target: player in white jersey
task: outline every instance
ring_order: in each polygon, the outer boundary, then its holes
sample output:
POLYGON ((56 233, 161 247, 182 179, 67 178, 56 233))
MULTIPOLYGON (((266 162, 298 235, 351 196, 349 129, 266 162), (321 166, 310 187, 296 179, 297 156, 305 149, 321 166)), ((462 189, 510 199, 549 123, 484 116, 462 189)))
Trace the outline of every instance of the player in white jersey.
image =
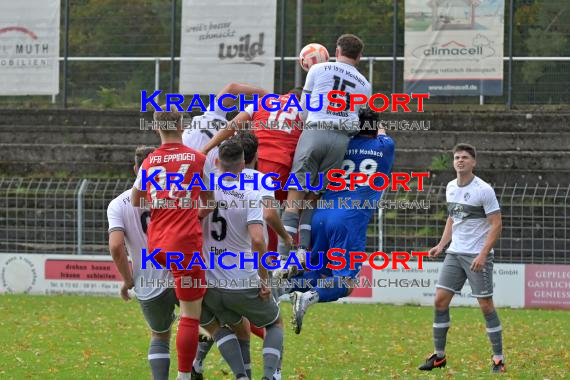
POLYGON ((453 150, 454 156, 453 164, 458 177, 447 185, 446 196, 449 216, 440 242, 429 251, 431 257, 438 256, 451 240, 436 287, 433 333, 435 350, 418 369, 430 371, 434 368, 446 367, 445 349, 447 333, 450 325, 449 306, 455 293, 459 293, 468 279, 472 290, 472 296, 476 298, 485 317, 487 333, 493 349, 492 372, 505 372, 502 345, 502 327, 493 302, 493 247, 498 239, 502 228, 500 207, 492 187, 474 174, 473 169, 476 164, 476 152, 474 147, 468 144, 457 144, 453 150))
MULTIPOLYGON (((244 159, 245 167, 242 171, 246 180, 252 180, 257 177, 257 188, 260 194, 262 200, 270 201, 275 199, 274 191, 266 189, 262 186, 262 179, 264 174, 255 169, 257 162, 257 154, 258 142, 257 138, 251 131, 245 130, 241 130, 234 138, 241 143, 244 153, 244 159)), ((249 343, 250 335, 250 331, 264 340, 265 333, 264 329, 248 323, 246 318, 241 326, 235 326, 234 331, 241 347, 246 347, 242 351, 244 363, 246 371, 250 370, 249 343)), ((287 233, 281 221, 277 208, 269 207, 263 208, 264 234, 264 240, 268 240, 267 230, 265 224, 267 224, 286 240, 290 241, 293 239, 287 233)), ((207 342, 201 342, 199 346, 197 355, 193 365, 193 380, 202 380, 201 375, 203 371, 204 361, 212 345, 207 342)), ((273 379, 280 379, 281 368, 279 365, 273 379)), ((250 190, 254 190, 254 183, 248 182, 244 186, 250 190)), ((204 230, 206 234, 208 230, 208 226, 204 225, 204 230)), ((206 255, 209 248, 205 246, 204 251, 206 255)), ((272 287, 272 291, 278 289, 272 287)), ((276 299, 278 295, 274 293, 276 299)), ((208 223, 205 219, 204 224, 208 223)))
MULTIPOLYGON (((319 173, 323 173, 322 194, 328 183, 326 174, 329 170, 341 168, 345 152, 351 136, 359 132, 359 127, 352 127, 352 121, 358 121, 360 105, 356 105, 353 111, 350 111, 349 94, 361 94, 369 98, 371 94, 371 85, 356 68, 362 54, 364 44, 356 35, 346 34, 337 38, 336 61, 313 65, 309 71, 303 88, 302 103, 303 110, 302 117, 306 124, 297 144, 291 172, 296 175, 302 189, 288 189, 288 206, 282 216, 282 220, 288 232, 296 235, 299 229, 300 236, 298 256, 301 262, 305 259, 305 250, 310 247, 312 209, 301 210, 296 206, 301 199, 316 200, 319 195, 307 192, 306 173, 310 174, 310 185, 314 187, 319 185, 319 173), (334 90, 346 92, 347 104, 345 110, 337 112, 326 110, 330 103, 327 99, 327 94, 334 90), (310 106, 316 109, 322 102, 322 108, 318 111, 307 111, 305 104, 306 94, 310 94, 310 106), (332 129, 323 130, 321 122, 332 123, 332 129)), ((292 248, 280 239, 278 247, 282 260, 285 260, 292 248)), ((296 273, 296 271, 278 270, 278 275, 284 277, 296 273)))
MULTIPOLYGON (((218 132, 220 127, 227 122, 227 112, 224 111, 216 104, 213 111, 207 111, 201 115, 193 117, 191 123, 185 127, 182 137, 184 146, 200 151, 218 132)), ((249 96, 258 93, 260 98, 268 94, 264 89, 244 84, 232 82, 228 84, 217 94, 216 99, 218 99, 225 94, 231 94, 235 96, 242 94, 249 96)), ((217 157, 217 146, 208 152, 204 166, 204 172, 207 177, 212 172, 216 172, 215 160, 217 157)), ((230 107, 236 102, 227 96, 222 102, 225 107, 230 107)))
MULTIPOLYGON (((158 270, 151 266, 146 270, 141 270, 141 250, 147 248, 147 240, 146 231, 150 218, 150 212, 131 205, 131 190, 129 189, 110 202, 107 211, 109 226, 109 249, 115 263, 124 280, 121 290, 121 297, 127 302, 130 298, 127 290, 133 288, 151 332, 151 337, 148 354, 148 360, 151 368, 153 379, 168 379, 170 360, 169 346, 171 325, 176 319, 174 312, 175 306, 178 302, 173 288, 167 286, 173 279, 170 271, 158 270), (132 261, 132 272, 128 261, 127 252, 132 261), (151 283, 163 285, 161 286, 146 286, 151 283)), ((134 170, 135 174, 146 157, 153 152, 155 148, 142 146, 136 149, 134 170)))
MULTIPOLYGON (((269 200, 275 200, 275 191, 264 188, 262 178, 266 174, 256 170, 258 158, 257 149, 258 151, 258 140, 253 132, 246 130, 240 130, 236 136, 243 148, 244 152, 245 167, 242 172, 245 179, 252 180, 257 177, 257 187, 261 195, 262 199, 269 200)), ((278 209, 274 207, 264 207, 263 212, 264 223, 268 224, 280 238, 284 240, 292 246, 293 240, 290 234, 288 234, 280 218, 278 209)), ((254 186, 253 183, 247 182, 246 187, 253 190, 254 186)), ((268 241, 267 229, 264 227, 264 232, 265 240, 268 241)))
MULTIPOLYGON (((266 243, 263 235, 263 213, 261 207, 262 196, 259 191, 249 189, 239 190, 239 182, 224 180, 224 185, 229 186, 236 185, 237 189, 231 190, 216 189, 215 194, 216 202, 225 201, 230 206, 225 209, 218 207, 207 219, 203 225, 204 237, 203 242, 205 256, 209 259, 210 252, 214 252, 218 258, 222 254, 222 263, 226 266, 238 265, 232 269, 224 269, 216 265, 215 269, 207 271, 207 280, 223 281, 227 283, 227 287, 209 288, 204 298, 201 324, 214 330, 213 335, 220 351, 237 377, 248 378, 244 362, 245 348, 240 343, 230 327, 239 325, 244 317, 257 326, 267 328, 263 346, 264 372, 264 379, 271 379, 279 363, 283 344, 283 327, 278 306, 268 289, 259 280, 268 281, 268 272, 261 264, 261 257, 266 251, 266 243), (243 251, 243 256, 252 260, 253 252, 259 252, 258 263, 259 270, 254 269, 252 262, 246 262, 243 269, 239 269, 239 257, 243 251), (237 257, 228 256, 225 252, 235 252, 237 257), (238 202, 239 207, 231 206, 232 202, 238 202)), ((245 165, 243 149, 238 138, 234 137, 223 143, 219 149, 220 173, 229 172, 239 176, 245 165)))

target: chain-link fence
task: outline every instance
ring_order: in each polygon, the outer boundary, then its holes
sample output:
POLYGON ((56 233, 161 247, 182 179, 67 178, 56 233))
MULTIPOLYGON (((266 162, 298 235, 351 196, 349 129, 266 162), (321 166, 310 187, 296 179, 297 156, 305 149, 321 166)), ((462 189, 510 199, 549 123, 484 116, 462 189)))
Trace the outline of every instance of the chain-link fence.
MULTIPOLYGON (((140 100, 140 89, 156 89, 174 93, 177 89, 180 49, 181 5, 183 0, 125 0, 121 1, 101 0, 62 0, 60 54, 63 58, 66 44, 69 61, 67 72, 61 65, 60 95, 53 99, 55 108, 62 105, 65 88, 69 106, 92 107, 110 107, 131 106, 140 100), (70 13, 66 24, 66 8, 70 13)), ((275 91, 282 92, 294 87, 297 50, 296 41, 297 33, 301 34, 301 46, 311 42, 319 42, 334 52, 336 38, 343 33, 355 33, 365 41, 365 59, 359 67, 362 73, 370 78, 375 92, 403 91, 404 13, 404 0, 277 0, 276 31, 276 60, 281 61, 281 51, 284 57, 283 66, 277 61, 275 73, 275 91), (301 24, 296 23, 297 11, 302 11, 301 24), (370 66, 371 57, 375 63, 370 66)), ((570 0, 551 1, 543 0, 505 0, 505 57, 511 57, 509 47, 512 41, 512 77, 509 77, 509 65, 506 58, 504 74, 504 97, 485 97, 484 103, 505 104, 510 92, 514 107, 532 104, 566 104, 570 102, 570 23, 565 22, 570 0), (511 6, 514 14, 511 24, 510 15, 511 6)), ((47 97, 0 97, 0 105, 51 104, 47 97)), ((433 97, 429 104, 480 104, 480 97, 433 97)))
MULTIPOLYGON (((570 186, 548 186, 505 185, 494 187, 501 208, 503 227, 501 236, 495 248, 496 261, 509 263, 564 264, 570 263, 570 224, 568 220, 570 213, 570 186)), ((425 192, 405 193, 401 191, 386 193, 387 199, 404 199, 429 202, 429 209, 386 209, 382 210, 382 222, 383 250, 387 252, 396 251, 426 250, 436 245, 441 238, 447 218, 446 187, 441 185, 428 187, 425 192)))
MULTIPOLYGON (((18 179, 0 178, 0 252, 83 254, 107 254, 107 225, 106 210, 110 201, 124 191, 130 189, 133 181, 112 179, 102 180, 86 180, 18 179)), ((570 187, 550 186, 497 186, 495 190, 501 206, 503 218, 503 232, 496 249, 496 261, 515 263, 545 263, 570 264, 570 187)), ((381 249, 386 252, 399 251, 419 251, 428 249, 439 242, 446 221, 445 186, 431 186, 420 192, 386 192, 384 197, 386 209, 381 210, 380 219, 375 215, 368 228, 367 252, 372 252, 381 249), (409 208, 392 209, 389 201, 399 201, 400 206, 407 204, 409 208)))

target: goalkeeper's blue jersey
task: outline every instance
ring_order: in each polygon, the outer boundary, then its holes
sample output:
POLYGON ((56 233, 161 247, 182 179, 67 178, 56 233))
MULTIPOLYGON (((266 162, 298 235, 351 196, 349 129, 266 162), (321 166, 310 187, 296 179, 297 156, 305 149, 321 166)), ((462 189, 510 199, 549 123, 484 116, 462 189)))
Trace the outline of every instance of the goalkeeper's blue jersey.
MULTIPOLYGON (((385 174, 389 177, 391 172, 394 156, 394 143, 392 138, 383 135, 374 138, 360 137, 356 136, 350 142, 347 149, 341 169, 345 171, 345 179, 347 183, 347 188, 343 190, 337 191, 327 190, 323 198, 325 201, 333 201, 333 209, 346 209, 346 204, 339 203, 339 198, 350 199, 348 205, 351 206, 353 202, 359 200, 362 206, 367 199, 372 204, 379 201, 382 197, 383 191, 376 191, 367 184, 356 185, 355 190, 349 190, 349 177, 350 173, 361 173, 365 174, 369 177, 374 174, 380 172, 385 174)), ((375 211, 369 206, 368 208, 361 208, 359 214, 365 218, 367 222, 375 211)), ((381 187, 384 183, 383 178, 377 178, 373 181, 376 186, 381 187)))

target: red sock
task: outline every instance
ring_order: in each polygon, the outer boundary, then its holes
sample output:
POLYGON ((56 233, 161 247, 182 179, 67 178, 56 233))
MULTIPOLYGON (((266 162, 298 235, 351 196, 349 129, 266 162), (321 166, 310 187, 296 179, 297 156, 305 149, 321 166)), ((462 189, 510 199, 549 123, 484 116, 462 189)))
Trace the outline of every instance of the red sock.
POLYGON ((176 345, 178 356, 178 370, 181 372, 191 372, 191 368, 197 352, 199 333, 199 320, 186 317, 181 317, 178 326, 176 341, 176 345))
POLYGON ((262 339, 264 339, 265 335, 265 328, 261 328, 257 327, 252 324, 251 323, 250 328, 252 333, 262 339))

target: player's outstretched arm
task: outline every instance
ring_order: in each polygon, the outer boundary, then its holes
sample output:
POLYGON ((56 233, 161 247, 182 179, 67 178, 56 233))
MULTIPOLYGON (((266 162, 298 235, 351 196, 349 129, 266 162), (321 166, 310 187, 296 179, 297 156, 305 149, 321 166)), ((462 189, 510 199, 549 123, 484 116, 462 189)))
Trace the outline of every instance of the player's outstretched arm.
POLYGON ((265 221, 285 242, 286 246, 294 246, 293 238, 289 235, 285 229, 280 217, 277 209, 271 208, 264 208, 263 215, 265 221))
POLYGON ((499 238, 502 231, 502 214, 499 212, 487 215, 487 220, 491 226, 490 230, 487 236, 482 252, 488 253, 494 246, 499 238))
POLYGON ((231 120, 228 124, 231 128, 220 130, 202 149, 202 153, 206 154, 212 149, 234 135, 236 131, 233 127, 236 126, 240 130, 245 128, 246 122, 251 120, 250 116, 247 112, 243 111, 238 114, 235 118, 231 120))
MULTIPOLYGON (((217 94, 217 98, 218 98, 225 94, 231 94, 237 96, 240 94, 243 94, 247 96, 253 96, 254 94, 258 94, 260 98, 270 93, 262 88, 250 85, 232 82, 222 88, 222 90, 217 94)), ((222 103, 226 107, 231 107, 235 101, 230 98, 225 98, 222 103)))
POLYGON ((123 279, 123 285, 121 289, 121 296, 125 301, 129 300, 128 290, 134 287, 134 282, 127 255, 124 242, 124 231, 116 230, 109 233, 109 251, 116 266, 123 279))
MULTIPOLYGON (((267 248, 263 232, 263 225, 260 223, 253 224, 248 224, 248 232, 250 236, 252 243, 252 252, 259 252, 258 259, 258 273, 261 279, 265 281, 269 279, 267 268, 264 267, 262 263, 262 256, 267 252, 267 248)), ((260 294, 259 294, 262 299, 269 299, 271 294, 271 290, 267 288, 262 284, 261 287, 260 294)))
POLYGON ((451 217, 452 216, 448 216, 444 231, 439 243, 429 251, 429 257, 437 257, 443 250, 447 244, 451 241, 452 237, 452 229, 453 221, 451 217))
POLYGON ((267 248, 263 232, 263 225, 260 223, 253 224, 248 224, 248 232, 250 236, 252 243, 252 252, 259 252, 259 274, 262 279, 268 279, 268 274, 267 270, 261 263, 261 256, 267 252, 267 248))

